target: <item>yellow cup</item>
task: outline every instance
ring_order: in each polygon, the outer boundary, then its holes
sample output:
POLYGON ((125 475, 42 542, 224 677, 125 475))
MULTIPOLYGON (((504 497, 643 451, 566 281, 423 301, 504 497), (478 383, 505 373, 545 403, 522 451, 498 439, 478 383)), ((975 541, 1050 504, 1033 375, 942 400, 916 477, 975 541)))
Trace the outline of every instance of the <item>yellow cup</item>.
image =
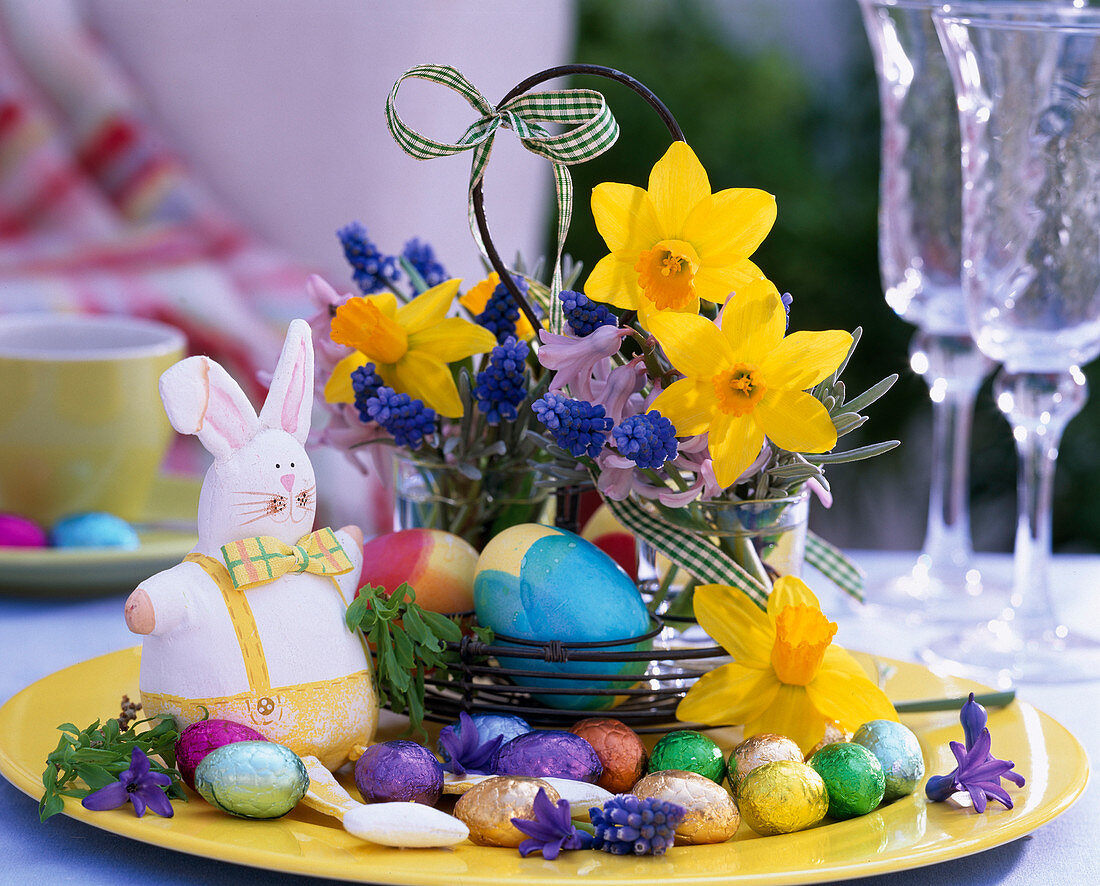
POLYGON ((89 511, 105 511, 132 521, 141 517, 172 434, 159 397, 158 380, 161 373, 184 356, 185 338, 179 330, 164 324, 122 316, 25 314, 0 316, 0 511, 20 514, 48 527, 65 515, 89 511))

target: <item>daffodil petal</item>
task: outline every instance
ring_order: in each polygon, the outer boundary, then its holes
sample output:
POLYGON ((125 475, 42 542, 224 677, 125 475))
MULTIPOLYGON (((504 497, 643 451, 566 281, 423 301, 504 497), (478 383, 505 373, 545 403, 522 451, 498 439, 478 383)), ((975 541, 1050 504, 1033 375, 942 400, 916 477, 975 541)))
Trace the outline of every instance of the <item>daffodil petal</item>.
POLYGON ((801 391, 769 389, 753 411, 754 418, 769 438, 780 447, 795 452, 825 452, 831 450, 837 441, 836 429, 823 404, 809 394, 801 391))
POLYGON ((675 717, 684 722, 695 722, 716 725, 736 724, 758 716, 767 708, 778 689, 770 671, 744 667, 736 662, 723 665, 703 675, 690 689, 677 708, 675 717))
POLYGON ((763 279, 744 284, 726 304, 721 313, 720 320, 721 329, 738 361, 759 365, 763 364, 770 353, 783 340, 786 324, 786 313, 778 290, 769 280, 763 279))
POLYGON ((815 385, 833 373, 851 348, 852 336, 847 332, 839 330, 823 331, 801 331, 790 334, 779 343, 761 364, 761 369, 771 386, 801 390, 805 390, 815 385))
POLYGON ((443 319, 453 303, 461 281, 455 278, 443 282, 427 290, 396 310, 396 318, 409 335, 423 330, 443 319))
POLYGON ((692 242, 705 264, 727 265, 735 263, 752 255, 769 233, 776 219, 777 211, 775 196, 761 190, 748 188, 731 188, 708 196, 696 204, 684 222, 683 239, 692 242))
POLYGON ((805 687, 785 684, 780 684, 772 703, 758 717, 744 724, 745 736, 766 732, 787 736, 796 742, 804 753, 810 750, 824 735, 825 717, 814 705, 805 687))
POLYGON ((323 391, 326 402, 333 403, 353 403, 355 399, 355 393, 352 385, 351 373, 368 362, 367 358, 360 352, 355 351, 341 360, 334 368, 330 377, 326 383, 323 391))
POLYGON ((605 255, 595 266, 584 284, 584 293, 592 300, 612 305, 625 310, 637 310, 639 302, 645 298, 637 282, 637 274, 633 267, 637 257, 624 252, 605 255))
POLYGON ((738 417, 719 413, 710 426, 708 440, 716 481, 724 488, 733 484, 758 456, 764 441, 764 432, 749 415, 738 417))
POLYGON ((387 291, 382 291, 365 297, 370 301, 375 304, 384 315, 390 319, 394 319, 397 311, 397 301, 396 296, 393 292, 387 291))
POLYGON ((393 387, 399 392, 408 393, 412 398, 421 400, 440 415, 449 418, 462 417, 463 409, 456 385, 447 365, 438 358, 421 351, 410 351, 392 367, 393 387))
POLYGON ((794 605, 808 605, 820 610, 820 603, 806 583, 799 578, 792 576, 782 576, 775 581, 767 605, 768 615, 774 620, 782 609, 794 605))
POLYGON ((676 436, 693 436, 706 432, 717 408, 717 402, 713 386, 708 378, 684 378, 668 386, 653 402, 650 408, 657 411, 671 422, 676 430, 676 436))
POLYGON ((639 326, 649 331, 651 318, 663 315, 683 316, 688 315, 698 315, 700 308, 700 299, 696 296, 679 308, 658 309, 648 298, 643 297, 638 300, 637 316, 639 326))
POLYGON ((761 669, 770 667, 771 655, 775 640, 774 621, 743 593, 729 586, 710 584, 696 587, 693 603, 695 615, 701 627, 738 662, 747 667, 761 669))
POLYGON ((692 149, 685 142, 675 141, 664 155, 652 168, 648 183, 648 194, 653 203, 658 221, 666 239, 683 239, 681 232, 685 221, 696 204, 710 196, 711 190, 706 171, 692 149))
POLYGON ((656 338, 672 365, 687 377, 697 376, 709 379, 722 369, 728 367, 735 359, 729 345, 716 325, 707 318, 697 315, 666 312, 650 314, 648 329, 656 338))
POLYGON ((841 668, 836 666, 837 659, 850 656, 844 650, 830 646, 818 675, 804 688, 815 707, 826 718, 836 720, 843 728, 853 731, 865 722, 877 719, 898 720, 898 715, 889 699, 864 672, 861 676, 851 672, 848 666, 841 668))
POLYGON ((664 238, 654 206, 646 191, 633 185, 618 183, 601 183, 593 189, 591 204, 594 222, 611 252, 628 251, 636 255, 644 250, 651 249, 653 245, 664 238))
POLYGON ((446 363, 464 359, 470 355, 489 352, 497 343, 496 336, 488 329, 461 318, 449 317, 409 336, 408 343, 409 351, 422 351, 440 359, 446 363))

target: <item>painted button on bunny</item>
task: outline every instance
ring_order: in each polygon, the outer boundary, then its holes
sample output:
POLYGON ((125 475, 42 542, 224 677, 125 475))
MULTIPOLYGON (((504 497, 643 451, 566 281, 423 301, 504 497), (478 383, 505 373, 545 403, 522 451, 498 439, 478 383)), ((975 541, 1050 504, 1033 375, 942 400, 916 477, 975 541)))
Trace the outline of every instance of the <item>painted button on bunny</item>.
POLYGON ((160 395, 175 430, 196 435, 215 459, 202 484, 198 508, 198 545, 180 564, 146 579, 130 596, 124 609, 129 630, 144 635, 139 686, 145 713, 175 716, 181 729, 204 716, 234 720, 253 727, 302 756, 315 756, 330 770, 338 767, 372 738, 378 717, 367 648, 344 624, 344 613, 354 594, 362 559, 362 534, 356 526, 312 532, 315 513, 315 476, 304 446, 309 431, 313 388, 313 348, 307 323, 292 321, 266 400, 258 416, 239 386, 216 361, 194 356, 172 366, 160 378, 160 395))

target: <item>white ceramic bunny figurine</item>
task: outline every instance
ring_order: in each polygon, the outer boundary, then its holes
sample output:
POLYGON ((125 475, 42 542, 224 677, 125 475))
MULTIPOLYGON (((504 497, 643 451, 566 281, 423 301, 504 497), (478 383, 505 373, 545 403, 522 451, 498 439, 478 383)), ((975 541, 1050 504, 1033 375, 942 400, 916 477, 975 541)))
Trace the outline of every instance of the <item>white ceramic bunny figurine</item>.
POLYGON ((304 446, 309 429, 313 389, 313 350, 307 323, 293 320, 259 417, 238 385, 216 361, 191 356, 168 369, 160 379, 160 393, 169 419, 177 432, 195 435, 215 458, 203 481, 198 508, 198 544, 185 561, 142 582, 126 601, 125 618, 130 630, 143 636, 140 685, 144 713, 173 715, 182 728, 208 714, 250 725, 299 754, 318 757, 327 768, 336 769, 372 739, 377 720, 377 699, 372 682, 369 653, 361 639, 344 625, 344 613, 354 594, 362 560, 362 535, 358 527, 319 531, 307 542, 315 517, 315 476, 304 446), (268 581, 268 563, 278 577, 268 581))

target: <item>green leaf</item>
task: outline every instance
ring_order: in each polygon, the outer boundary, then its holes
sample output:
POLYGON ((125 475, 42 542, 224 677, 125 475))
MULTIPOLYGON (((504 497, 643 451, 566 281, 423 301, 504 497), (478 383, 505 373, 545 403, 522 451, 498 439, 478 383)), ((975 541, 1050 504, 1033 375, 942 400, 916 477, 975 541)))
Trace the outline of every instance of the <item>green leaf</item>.
POLYGON ((899 376, 895 373, 883 379, 844 405, 846 411, 859 413, 885 395, 893 386, 899 376))
POLYGON ((880 455, 893 449, 900 445, 900 441, 893 440, 859 447, 847 451, 805 455, 807 460, 819 464, 836 464, 856 461, 866 459, 880 455))

